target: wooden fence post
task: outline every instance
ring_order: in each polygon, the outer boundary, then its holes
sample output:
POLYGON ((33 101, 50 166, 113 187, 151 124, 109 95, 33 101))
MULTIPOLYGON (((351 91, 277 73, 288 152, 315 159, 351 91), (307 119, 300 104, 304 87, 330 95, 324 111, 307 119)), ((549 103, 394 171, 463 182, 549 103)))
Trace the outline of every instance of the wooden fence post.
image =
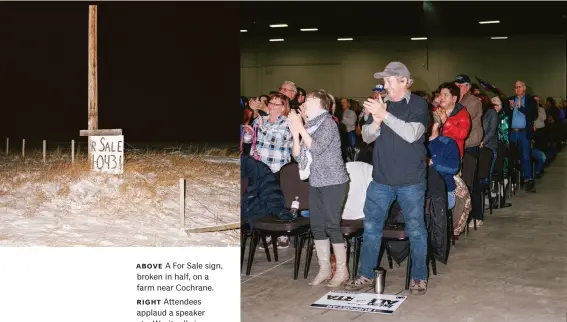
POLYGON ((185 230, 185 179, 181 178, 179 182, 180 182, 180 223, 181 229, 185 230))

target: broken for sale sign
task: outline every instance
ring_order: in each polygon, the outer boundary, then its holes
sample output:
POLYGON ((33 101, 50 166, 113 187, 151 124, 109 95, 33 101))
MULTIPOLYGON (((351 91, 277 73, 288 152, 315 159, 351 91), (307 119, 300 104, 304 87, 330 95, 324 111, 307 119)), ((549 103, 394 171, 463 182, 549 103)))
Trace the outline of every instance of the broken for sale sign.
POLYGON ((331 291, 309 306, 314 308, 329 309, 362 312, 388 314, 393 314, 405 300, 407 296, 401 296, 370 293, 364 293, 342 292, 331 291))

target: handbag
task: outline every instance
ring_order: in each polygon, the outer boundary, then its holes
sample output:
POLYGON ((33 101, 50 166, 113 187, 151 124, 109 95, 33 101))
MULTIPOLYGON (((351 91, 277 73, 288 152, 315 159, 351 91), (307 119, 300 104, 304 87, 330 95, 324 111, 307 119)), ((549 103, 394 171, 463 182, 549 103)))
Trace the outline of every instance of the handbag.
MULTIPOLYGON (((251 143, 251 150, 253 153, 253 158, 256 160, 261 161, 260 155, 259 154, 257 150, 257 136, 258 126, 256 123, 253 127, 251 143)), ((240 155, 244 154, 243 153, 243 147, 244 139, 245 129, 243 129, 241 134, 240 145, 240 155)))

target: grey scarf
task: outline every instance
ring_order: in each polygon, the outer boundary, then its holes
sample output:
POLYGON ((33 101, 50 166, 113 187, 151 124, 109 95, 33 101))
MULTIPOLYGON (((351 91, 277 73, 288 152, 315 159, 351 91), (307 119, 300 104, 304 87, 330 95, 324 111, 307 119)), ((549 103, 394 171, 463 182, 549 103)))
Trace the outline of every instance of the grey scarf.
MULTIPOLYGON (((312 156, 309 150, 305 144, 302 139, 300 146, 300 154, 298 159, 298 163, 300 178, 301 180, 305 180, 309 177, 310 173, 310 166, 313 160, 312 156)), ((306 129, 307 133, 311 136, 318 128, 323 122, 330 114, 325 110, 320 110, 320 112, 307 121, 306 125, 306 129)))

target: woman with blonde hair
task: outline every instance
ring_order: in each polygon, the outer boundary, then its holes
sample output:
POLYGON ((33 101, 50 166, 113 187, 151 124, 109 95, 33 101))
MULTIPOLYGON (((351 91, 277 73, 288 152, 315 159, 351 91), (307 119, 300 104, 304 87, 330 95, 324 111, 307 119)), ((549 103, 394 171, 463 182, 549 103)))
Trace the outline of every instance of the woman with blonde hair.
POLYGON ((244 143, 252 143, 252 147, 250 154, 270 167, 270 168, 279 180, 279 172, 282 166, 290 162, 291 158, 292 136, 288 126, 287 117, 291 109, 289 98, 283 94, 277 93, 270 96, 268 106, 269 114, 265 116, 260 116, 255 119, 252 125, 244 125, 245 134, 243 139, 244 143))
POLYGON ((323 90, 316 90, 308 94, 302 108, 307 121, 304 127, 301 116, 292 110, 288 119, 293 139, 292 155, 298 161, 300 176, 303 180, 309 178, 309 192, 310 224, 314 239, 319 265, 319 272, 310 285, 317 285, 328 280, 327 287, 338 287, 349 279, 349 274, 346 263, 346 249, 344 239, 340 227, 342 211, 348 188, 349 177, 342 157, 340 136, 338 126, 329 112, 332 108, 332 97, 323 90), (330 258, 330 252, 331 244, 336 260, 336 273, 332 274, 330 258))

